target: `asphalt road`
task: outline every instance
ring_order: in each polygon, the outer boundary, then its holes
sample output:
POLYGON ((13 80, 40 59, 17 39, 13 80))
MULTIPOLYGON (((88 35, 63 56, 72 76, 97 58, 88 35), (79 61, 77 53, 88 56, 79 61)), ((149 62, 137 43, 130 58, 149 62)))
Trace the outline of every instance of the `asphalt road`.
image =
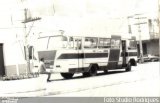
POLYGON ((98 73, 98 75, 93 77, 85 77, 85 78, 80 74, 78 74, 74 75, 73 79, 66 80, 61 77, 60 74, 52 74, 52 79, 51 77, 52 82, 47 83, 47 90, 45 96, 46 97, 92 97, 97 96, 95 97, 116 96, 150 96, 148 97, 160 96, 160 63, 158 62, 151 62, 147 63, 139 64, 135 67, 132 67, 132 71, 128 72, 126 72, 123 70, 114 71, 110 71, 107 75, 102 72, 98 73))

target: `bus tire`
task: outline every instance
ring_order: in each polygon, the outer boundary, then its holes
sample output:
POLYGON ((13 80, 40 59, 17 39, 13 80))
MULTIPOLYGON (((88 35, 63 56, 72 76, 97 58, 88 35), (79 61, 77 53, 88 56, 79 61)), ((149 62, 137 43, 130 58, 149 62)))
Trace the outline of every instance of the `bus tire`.
POLYGON ((89 72, 84 72, 83 75, 83 77, 89 77, 89 75, 90 77, 89 72))
POLYGON ((126 70, 127 71, 131 71, 131 65, 130 61, 127 65, 126 70))
POLYGON ((66 79, 71 79, 72 78, 74 74, 72 73, 61 73, 61 76, 66 79))
POLYGON ((98 69, 97 65, 92 65, 89 71, 89 76, 96 76, 97 74, 97 69, 98 69))
POLYGON ((105 69, 104 72, 106 75, 108 72, 108 70, 105 69))

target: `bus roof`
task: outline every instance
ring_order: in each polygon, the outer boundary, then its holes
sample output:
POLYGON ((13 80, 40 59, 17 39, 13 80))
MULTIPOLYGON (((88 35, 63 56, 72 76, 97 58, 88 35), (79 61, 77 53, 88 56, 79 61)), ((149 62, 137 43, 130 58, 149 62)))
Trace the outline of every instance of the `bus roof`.
POLYGON ((62 34, 61 32, 57 31, 53 32, 42 32, 39 36, 39 38, 47 37, 52 36, 52 37, 57 36, 66 36, 81 37, 92 37, 107 38, 115 38, 130 39, 135 39, 135 37, 131 36, 130 35, 126 36, 125 37, 120 34, 70 34, 66 33, 62 34))

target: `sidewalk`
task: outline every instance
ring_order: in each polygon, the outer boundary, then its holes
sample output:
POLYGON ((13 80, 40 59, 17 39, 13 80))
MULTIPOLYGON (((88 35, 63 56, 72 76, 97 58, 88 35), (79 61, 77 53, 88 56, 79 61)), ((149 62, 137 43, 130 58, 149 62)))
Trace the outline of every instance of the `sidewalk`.
POLYGON ((0 81, 0 97, 12 96, 15 97, 15 96, 18 97, 39 96, 43 96, 45 93, 46 89, 46 85, 47 75, 40 75, 39 77, 26 79, 16 80, 4 81, 0 81))

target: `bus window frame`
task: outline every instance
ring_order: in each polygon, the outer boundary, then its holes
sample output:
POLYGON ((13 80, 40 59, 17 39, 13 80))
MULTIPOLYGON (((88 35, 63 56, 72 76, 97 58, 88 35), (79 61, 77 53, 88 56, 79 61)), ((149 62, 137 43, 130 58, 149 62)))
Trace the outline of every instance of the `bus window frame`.
POLYGON ((129 50, 133 50, 137 49, 137 41, 134 39, 128 39, 128 44, 127 49, 129 50), (136 44, 135 47, 132 48, 130 45, 130 41, 136 42, 134 43, 136 44))
POLYGON ((96 49, 98 46, 98 37, 84 37, 84 43, 83 48, 86 49, 96 49), (87 47, 85 44, 86 44, 86 39, 95 39, 97 41, 95 42, 96 44, 95 46, 93 41, 90 45, 90 46, 87 47))
POLYGON ((68 48, 71 49, 75 49, 75 38, 71 36, 69 37, 68 38, 68 48), (72 38, 72 40, 69 39, 72 38))
POLYGON ((99 38, 98 45, 99 50, 100 49, 111 48, 111 38, 104 38, 99 38), (105 41, 105 40, 109 40, 109 45, 105 45, 107 46, 103 45, 106 44, 105 41), (103 41, 102 47, 100 44, 100 40, 102 39, 103 41))
MULTIPOLYGON (((67 44, 68 40, 68 37, 63 35, 57 35, 55 36, 50 36, 40 37, 41 38, 46 38, 47 37, 48 39, 47 45, 47 49, 49 49, 50 46, 49 46, 51 38, 57 37, 61 37, 62 41, 61 39, 61 42, 66 41, 67 44), (67 40, 63 40, 63 37, 67 38, 65 39, 67 40)), ((67 45, 60 47, 61 48, 66 49, 67 47, 67 45)))
MULTIPOLYGON (((121 47, 121 39, 115 39, 111 38, 111 48, 114 49, 120 49, 121 47), (119 40, 119 45, 112 45, 112 40, 116 41, 119 40)), ((116 44, 115 42, 114 44, 116 44)))

